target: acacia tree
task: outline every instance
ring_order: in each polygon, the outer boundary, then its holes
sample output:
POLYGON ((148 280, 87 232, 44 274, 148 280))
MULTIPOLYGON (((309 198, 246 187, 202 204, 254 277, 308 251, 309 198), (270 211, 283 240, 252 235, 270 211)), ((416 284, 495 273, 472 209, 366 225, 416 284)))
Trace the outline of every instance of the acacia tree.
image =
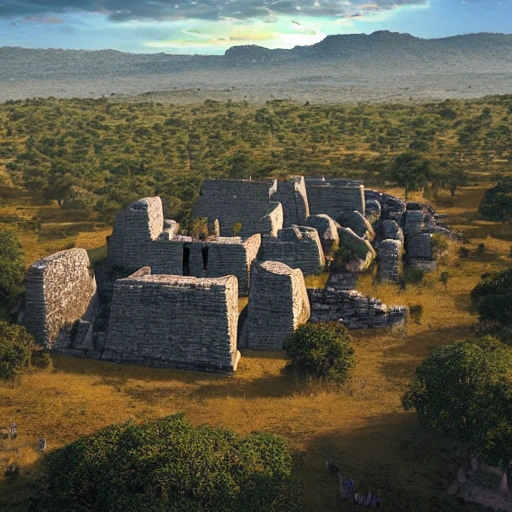
POLYGON ((478 451, 488 463, 499 465, 504 470, 512 459, 512 350, 494 338, 486 337, 451 344, 434 349, 429 357, 417 368, 415 377, 407 392, 402 396, 402 404, 406 410, 415 408, 420 422, 426 426, 463 441, 467 446, 478 451))
POLYGON ((428 182, 434 178, 434 173, 431 167, 431 162, 418 153, 411 151, 407 151, 397 156, 391 165, 390 174, 390 178, 400 186, 404 188, 406 201, 408 199, 409 191, 422 189, 426 186, 428 182))
POLYGON ((33 338, 24 327, 2 321, 0 321, 0 378, 7 380, 14 380, 25 371, 30 368, 32 352, 34 346, 34 342, 33 338))

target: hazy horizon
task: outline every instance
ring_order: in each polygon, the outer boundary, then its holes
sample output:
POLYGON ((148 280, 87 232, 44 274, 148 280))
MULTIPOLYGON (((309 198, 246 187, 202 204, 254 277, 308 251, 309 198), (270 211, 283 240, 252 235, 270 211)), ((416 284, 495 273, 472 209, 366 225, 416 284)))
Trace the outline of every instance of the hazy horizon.
POLYGON ((4 0, 0 4, 0 46, 47 49, 115 50, 132 53, 154 53, 220 55, 231 46, 255 44, 267 48, 288 48, 315 44, 329 35, 368 34, 383 30, 410 34, 417 38, 434 39, 477 33, 512 33, 512 0, 377 0, 370 2, 362 0, 164 0, 157 2, 146 0, 30 0, 23 1, 4 0))

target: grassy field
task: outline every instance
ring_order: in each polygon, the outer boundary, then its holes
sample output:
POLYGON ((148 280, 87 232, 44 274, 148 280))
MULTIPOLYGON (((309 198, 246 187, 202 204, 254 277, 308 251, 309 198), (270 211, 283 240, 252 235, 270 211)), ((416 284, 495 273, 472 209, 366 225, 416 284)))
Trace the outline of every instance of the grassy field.
MULTIPOLYGON (((454 201, 440 200, 439 210, 446 214, 453 229, 463 232, 470 257, 462 259, 457 255, 461 244, 453 242, 438 271, 426 275, 420 283, 399 290, 396 286, 375 284, 371 273, 360 276, 358 290, 378 297, 388 304, 422 305, 423 315, 409 320, 406 330, 390 331, 361 331, 353 333, 357 364, 352 381, 340 392, 281 372, 288 361, 284 353, 244 351, 236 376, 225 376, 123 365, 54 355, 52 368, 23 376, 22 382, 14 387, 4 385, 0 392, 0 426, 17 420, 19 435, 15 441, 0 438, 0 468, 16 460, 22 468, 22 476, 13 483, 0 476, 0 510, 26 510, 28 484, 38 473, 41 458, 36 451, 37 437, 44 435, 50 451, 109 424, 127 419, 146 420, 181 411, 195 424, 206 423, 228 427, 242 434, 254 431, 272 432, 285 438, 295 456, 297 474, 303 482, 307 499, 315 511, 349 510, 337 499, 336 478, 326 472, 325 461, 334 458, 344 475, 354 478, 359 489, 377 491, 390 511, 397 499, 413 501, 444 497, 462 456, 451 443, 419 428, 414 413, 402 411, 400 399, 416 367, 428 354, 431 347, 470 336, 477 319, 470 306, 469 293, 483 274, 510 266, 509 254, 512 242, 512 225, 480 221, 475 211, 485 189, 477 186, 461 189, 454 201), (441 271, 450 272, 446 288, 439 279, 441 271)), ((96 256, 103 254, 104 237, 110 232, 108 226, 71 217, 56 207, 32 204, 22 192, 11 189, 10 199, 3 199, 0 208, 0 225, 8 224, 15 227, 25 248, 28 262, 49 252, 75 245, 93 249, 96 256), (39 231, 24 229, 23 219, 30 219, 35 214, 43 223, 39 231)), ((458 504, 453 501, 451 510, 457 510, 458 504)))

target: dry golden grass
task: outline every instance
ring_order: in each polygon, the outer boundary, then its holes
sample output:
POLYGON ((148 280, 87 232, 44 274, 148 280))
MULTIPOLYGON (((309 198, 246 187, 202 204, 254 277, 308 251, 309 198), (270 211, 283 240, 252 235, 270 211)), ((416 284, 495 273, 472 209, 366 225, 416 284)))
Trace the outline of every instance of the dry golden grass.
MULTIPOLYGON (((452 243, 439 271, 426 275, 419 285, 408 285, 404 291, 392 285, 375 285, 370 274, 361 276, 358 287, 361 291, 378 297, 388 304, 423 305, 421 320, 409 320, 407 330, 362 331, 353 333, 357 364, 352 381, 339 391, 317 384, 304 382, 281 371, 288 362, 283 352, 243 352, 238 372, 233 377, 124 365, 60 356, 53 357, 53 368, 27 375, 16 388, 4 387, 0 394, 0 427, 15 418, 19 426, 19 438, 15 441, 0 441, 0 462, 20 461, 23 475, 13 484, 0 479, 0 509, 24 510, 28 483, 38 473, 39 457, 35 450, 38 435, 45 435, 50 451, 109 424, 127 419, 145 420, 181 411, 195 424, 207 423, 231 428, 242 434, 254 431, 270 432, 283 436, 295 454, 297 473, 303 481, 307 498, 315 511, 343 510, 337 496, 335 479, 327 475, 324 464, 328 458, 335 459, 344 475, 350 474, 362 486, 373 489, 376 484, 368 468, 385 468, 397 480, 418 491, 443 494, 457 466, 450 444, 447 452, 446 442, 419 429, 413 413, 401 410, 400 398, 417 366, 428 353, 430 347, 470 336, 477 317, 470 307, 469 293, 484 272, 499 270, 511 264, 507 256, 512 239, 509 226, 474 221, 479 228, 471 235, 469 259, 458 258, 459 244, 452 243), (450 274, 446 289, 439 279, 441 270, 450 274), (486 254, 477 256, 475 252, 479 243, 485 243, 486 254)), ((473 223, 464 223, 465 218, 471 219, 482 190, 469 188, 460 191, 453 204, 443 210, 464 230, 473 223)), ((103 232, 91 231, 91 244, 103 232)))

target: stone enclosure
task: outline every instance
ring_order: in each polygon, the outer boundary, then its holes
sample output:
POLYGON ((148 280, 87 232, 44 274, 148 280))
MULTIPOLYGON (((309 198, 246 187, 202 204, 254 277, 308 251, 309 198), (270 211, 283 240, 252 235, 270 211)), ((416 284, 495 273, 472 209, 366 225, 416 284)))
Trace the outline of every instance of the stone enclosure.
POLYGON ((403 263, 428 268, 435 267, 435 252, 432 245, 433 234, 449 234, 447 229, 437 224, 435 212, 426 205, 404 202, 392 196, 365 189, 361 182, 345 180, 307 179, 296 177, 280 181, 224 180, 205 180, 193 210, 195 216, 205 218, 205 225, 216 227, 198 238, 182 233, 177 222, 166 218, 160 197, 146 197, 133 202, 116 216, 112 234, 108 240, 108 258, 98 269, 99 294, 86 250, 80 249, 63 251, 37 261, 28 270, 25 306, 19 319, 35 335, 37 342, 50 349, 74 355, 126 363, 225 373, 235 372, 241 355, 237 349, 280 350, 284 339, 305 321, 338 321, 353 329, 402 325, 407 319, 407 309, 402 306, 387 306, 377 299, 364 296, 354 289, 357 273, 377 263, 379 280, 397 282, 403 280, 403 263), (326 289, 306 289, 305 277, 327 270, 331 272, 326 289), (238 296, 249 296, 247 308, 239 315, 238 296), (343 255, 335 267, 328 268, 337 251, 343 255))

